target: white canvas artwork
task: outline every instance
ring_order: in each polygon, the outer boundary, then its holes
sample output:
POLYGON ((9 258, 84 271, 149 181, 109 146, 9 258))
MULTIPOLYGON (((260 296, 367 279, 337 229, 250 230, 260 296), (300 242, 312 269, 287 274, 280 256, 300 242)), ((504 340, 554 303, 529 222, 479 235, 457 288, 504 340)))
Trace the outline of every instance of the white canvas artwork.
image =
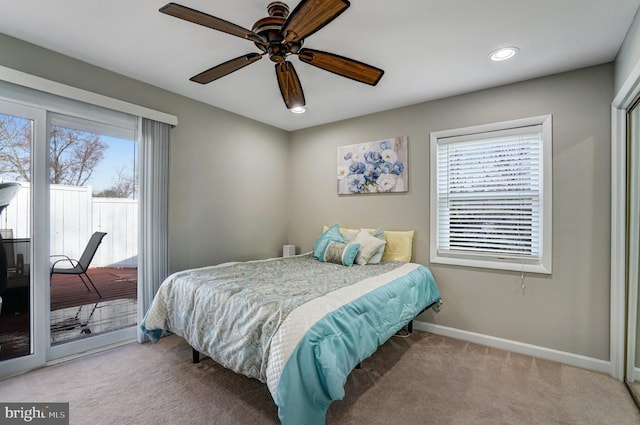
POLYGON ((393 138, 338 147, 337 152, 337 187, 339 195, 391 192, 404 192, 408 191, 407 142, 407 136, 393 138))

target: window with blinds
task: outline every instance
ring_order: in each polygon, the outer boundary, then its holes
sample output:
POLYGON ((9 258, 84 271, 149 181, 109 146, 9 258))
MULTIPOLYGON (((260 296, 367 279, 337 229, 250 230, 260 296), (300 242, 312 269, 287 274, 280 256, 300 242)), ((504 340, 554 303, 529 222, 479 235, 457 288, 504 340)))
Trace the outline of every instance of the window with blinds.
POLYGON ((551 116, 431 133, 431 194, 431 262, 544 273, 551 273, 551 116))

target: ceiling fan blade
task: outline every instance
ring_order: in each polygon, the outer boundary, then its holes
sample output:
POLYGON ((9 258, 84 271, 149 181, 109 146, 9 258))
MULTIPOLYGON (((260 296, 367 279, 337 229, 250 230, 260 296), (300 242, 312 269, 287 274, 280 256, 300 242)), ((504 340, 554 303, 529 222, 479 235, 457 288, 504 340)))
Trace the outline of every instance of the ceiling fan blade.
POLYGON ((236 36, 265 45, 267 44, 265 40, 257 34, 249 30, 232 23, 185 6, 174 3, 169 3, 159 9, 159 12, 172 16, 194 23, 220 31, 236 36))
POLYGON ((282 96, 287 108, 291 109, 295 107, 300 107, 305 105, 305 99, 299 79, 292 63, 285 61, 286 62, 276 63, 275 68, 278 82, 282 96))
POLYGON ((250 53, 233 59, 211 68, 201 73, 190 78, 190 80, 201 84, 206 84, 225 76, 261 59, 263 55, 256 53, 250 53))
POLYGON ((326 0, 322 1, 314 0, 302 0, 290 14, 287 20, 282 27, 281 32, 283 36, 283 44, 299 41, 316 32, 330 22, 347 9, 350 5, 349 0, 326 0))
POLYGON ((375 86, 383 76, 384 71, 380 69, 358 61, 334 54, 316 50, 303 48, 298 54, 299 59, 304 62, 353 80, 375 86))

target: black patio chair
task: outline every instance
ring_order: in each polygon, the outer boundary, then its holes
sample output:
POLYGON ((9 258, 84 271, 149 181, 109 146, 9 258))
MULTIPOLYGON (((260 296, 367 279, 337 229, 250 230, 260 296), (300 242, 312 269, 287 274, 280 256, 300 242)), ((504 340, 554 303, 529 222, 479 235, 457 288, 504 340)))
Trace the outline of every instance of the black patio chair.
POLYGON ((89 292, 90 289, 82 275, 86 277, 93 288, 100 298, 103 298, 90 278, 86 273, 99 245, 104 237, 108 233, 102 232, 95 232, 91 237, 79 260, 72 259, 65 255, 53 255, 50 257, 64 257, 52 263, 50 271, 50 279, 55 274, 69 274, 78 275, 89 292), (56 267, 56 265, 61 262, 69 262, 72 267, 56 267))

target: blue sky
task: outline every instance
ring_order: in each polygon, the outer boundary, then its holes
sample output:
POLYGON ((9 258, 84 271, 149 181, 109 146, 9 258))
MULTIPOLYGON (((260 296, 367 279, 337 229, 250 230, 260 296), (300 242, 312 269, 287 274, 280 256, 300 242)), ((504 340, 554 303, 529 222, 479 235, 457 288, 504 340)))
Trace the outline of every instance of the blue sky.
POLYGON ((108 149, 104 152, 104 157, 95 170, 93 175, 88 182, 92 187, 94 193, 99 192, 105 189, 112 187, 117 176, 118 171, 125 167, 127 174, 132 175, 134 168, 134 161, 137 161, 137 143, 129 140, 118 139, 112 137, 102 136, 102 140, 109 145, 108 149))

